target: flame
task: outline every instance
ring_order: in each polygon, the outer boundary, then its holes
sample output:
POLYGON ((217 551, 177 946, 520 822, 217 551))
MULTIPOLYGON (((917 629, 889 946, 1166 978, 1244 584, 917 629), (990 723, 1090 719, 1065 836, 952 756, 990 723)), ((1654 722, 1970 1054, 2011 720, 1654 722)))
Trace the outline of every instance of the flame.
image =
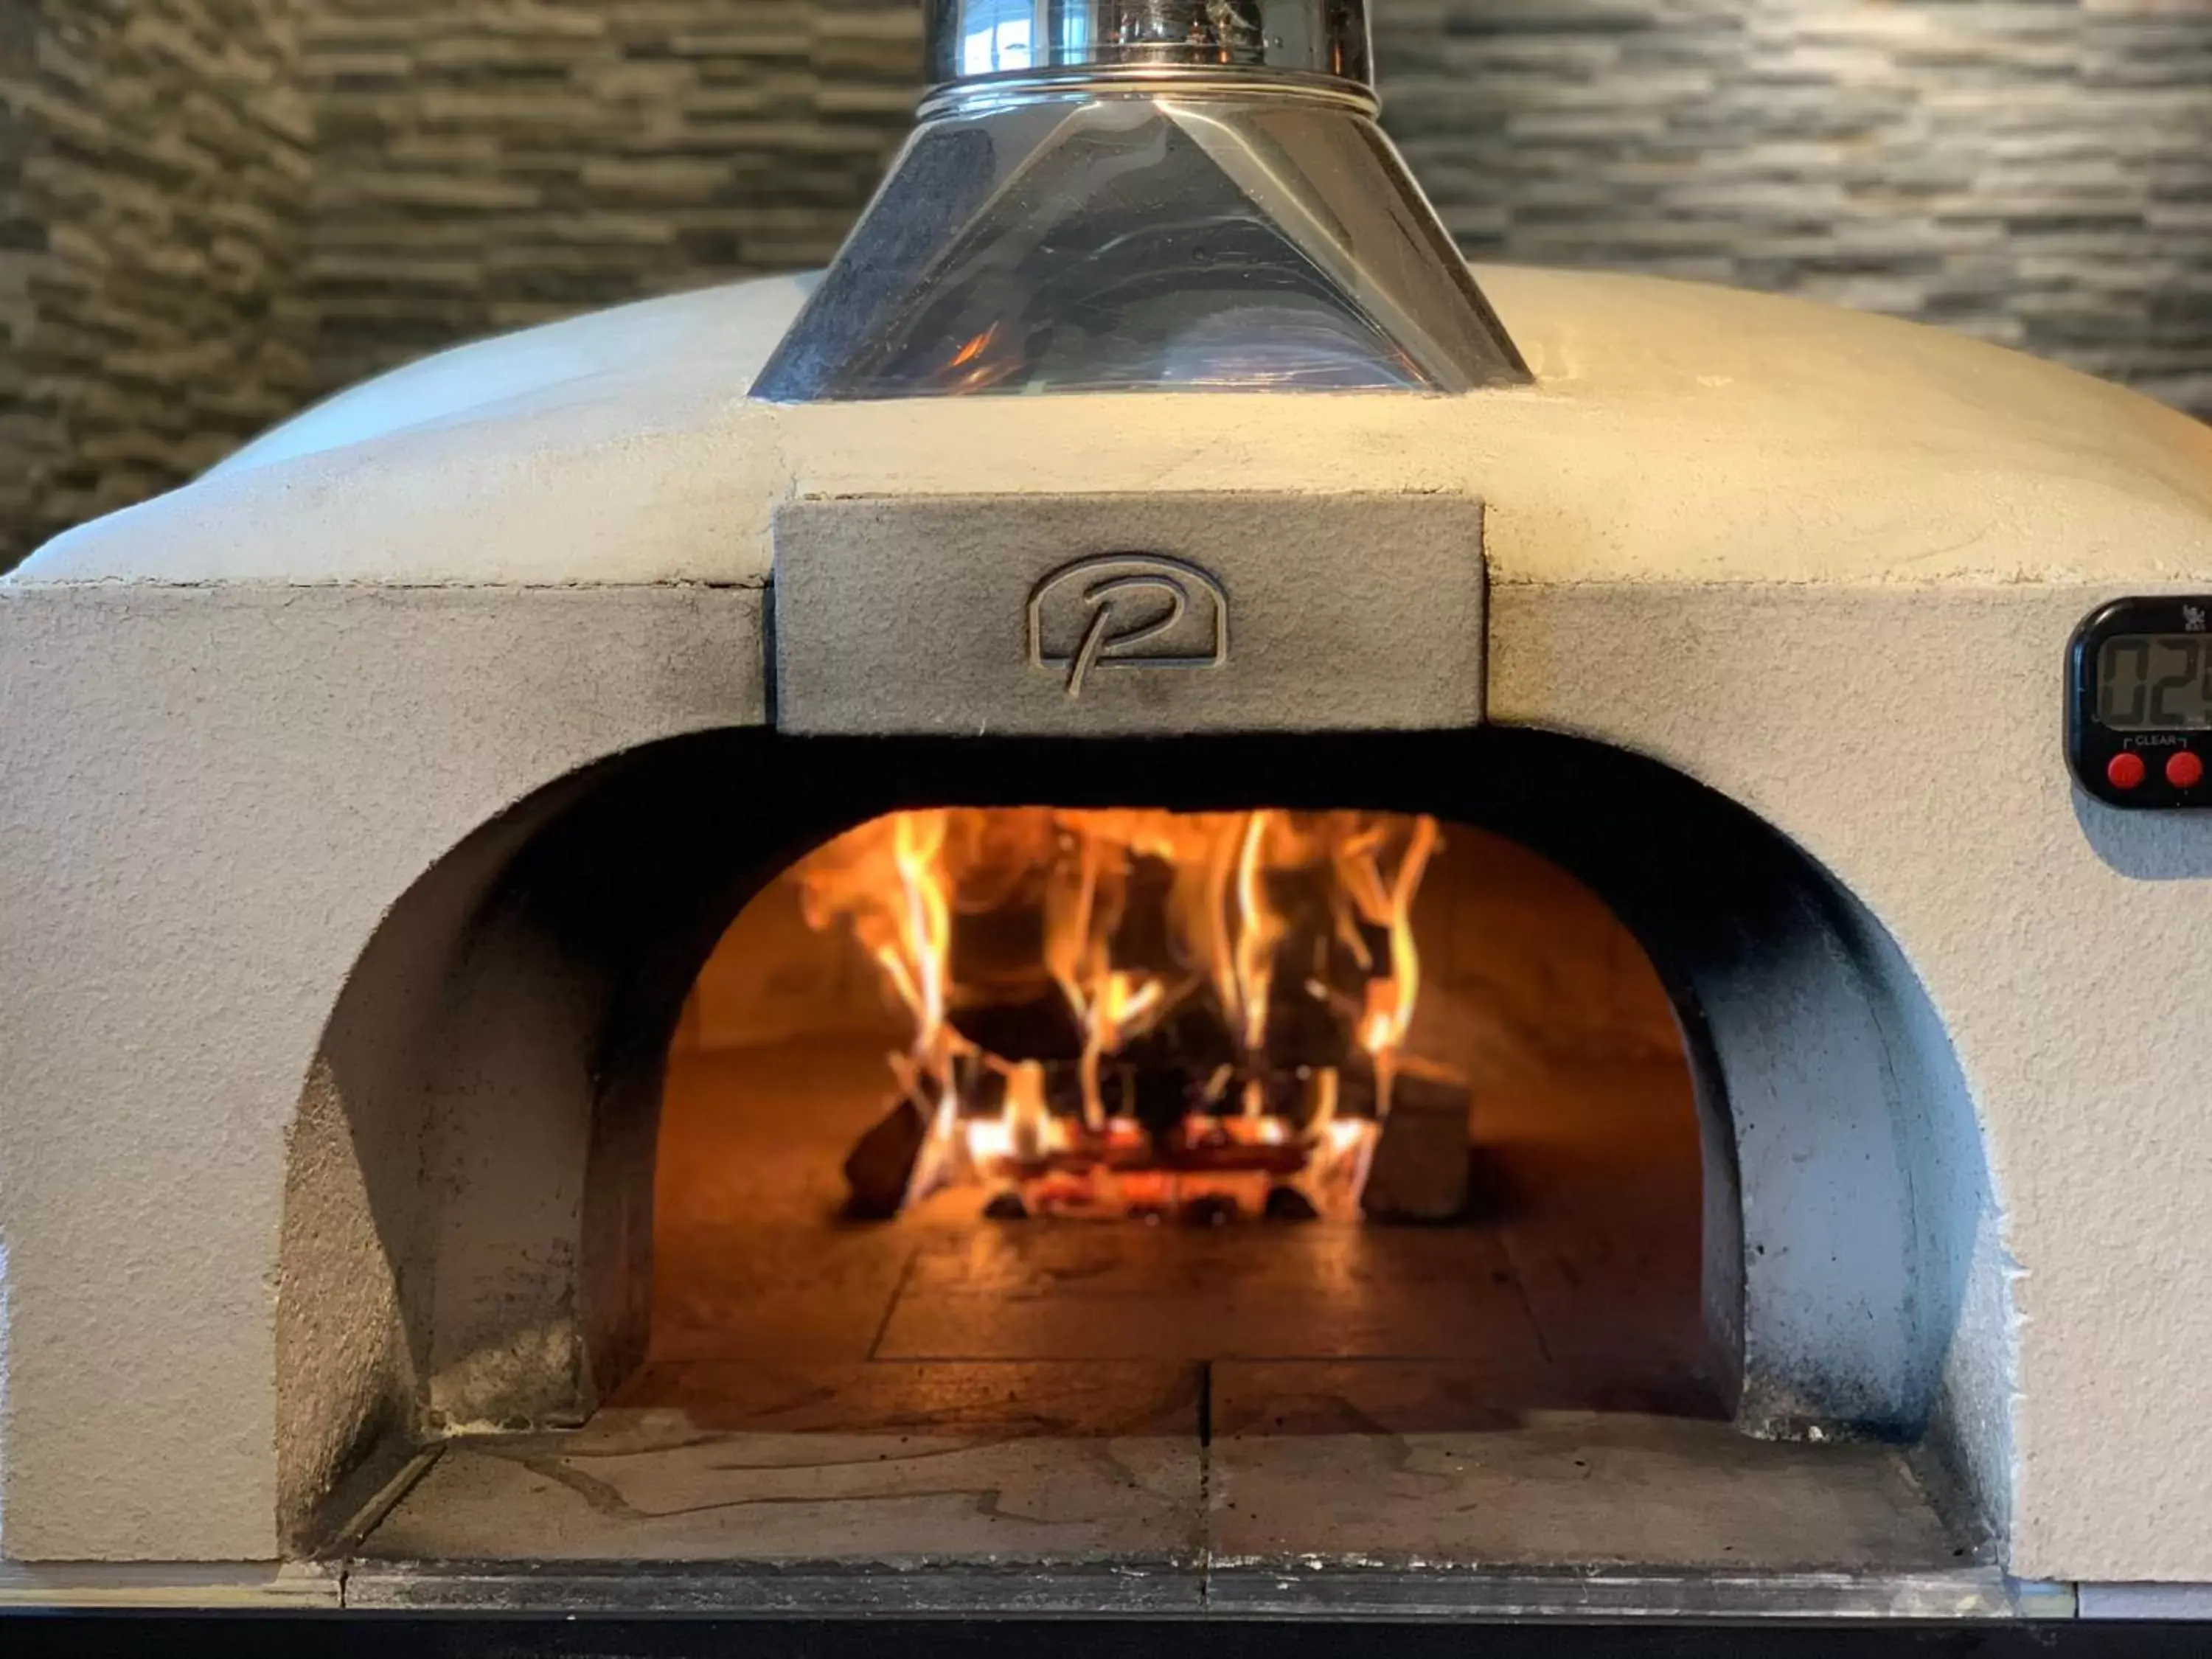
POLYGON ((977 358, 991 343, 997 331, 998 325, 994 324, 972 337, 948 360, 947 368, 957 368, 964 367, 977 358))
POLYGON ((1043 1155, 1049 1125, 1042 1066, 1035 1060, 1017 1062, 1007 1076, 1002 1120, 1006 1132, 1008 1155, 1018 1160, 1033 1163, 1043 1155))
POLYGON ((902 983, 917 1021, 916 1053, 924 1053, 945 1021, 945 982, 951 939, 950 914, 937 867, 945 834, 945 815, 939 811, 899 814, 894 821, 894 862, 901 884, 900 921, 903 956, 879 951, 878 960, 902 983))
POLYGON ((1412 907, 1439 836, 1433 819, 1353 812, 1189 813, 1020 808, 906 811, 858 827, 805 858, 793 872, 810 926, 843 928, 877 965, 888 995, 912 1024, 909 1044, 894 1063, 901 1089, 930 1125, 908 1198, 972 1179, 1054 1179, 1053 1192, 1117 1193, 1130 1205, 1206 1188, 1193 1169, 1268 1169, 1315 1198, 1360 1179, 1411 1026, 1421 977, 1412 907), (1373 1075, 1372 1116, 1345 1116, 1342 1067, 1373 1075), (1315 1043, 1332 1026, 1342 1034, 1328 1055, 1276 1056, 1271 1041, 1315 1043), (994 1012, 1006 1053, 988 1053, 961 1029, 984 1033, 994 1012), (1303 1098, 1302 1116, 1279 1116, 1291 1098, 1303 1098))
POLYGON ((913 1018, 915 1030, 910 1051, 917 1060, 930 1060, 944 1024, 951 926, 941 870, 950 814, 938 811, 903 812, 863 825, 810 857, 811 873, 800 884, 804 913, 810 926, 821 929, 842 920, 883 972, 884 982, 913 1018))
POLYGON ((1079 1072, 1085 1123, 1095 1133, 1103 1133, 1107 1124, 1099 1073, 1105 1056, 1119 1048, 1125 1035, 1141 1030, 1144 1017, 1159 1006, 1161 988, 1157 981, 1143 981, 1127 972, 1108 969, 1098 982, 1097 993, 1077 1011, 1083 1022, 1085 1042, 1079 1072))
POLYGON ((1354 872, 1344 885, 1366 921, 1388 928, 1389 971, 1366 981, 1358 1040, 1376 1062, 1377 1118, 1389 1114, 1399 1058, 1411 1024, 1420 982, 1419 960, 1412 923, 1412 906, 1438 836, 1433 819, 1415 818, 1395 871, 1385 879, 1380 860, 1382 843, 1376 837, 1363 835, 1346 843, 1354 872))
POLYGON ((1243 834, 1237 864, 1237 922, 1232 973, 1243 1045, 1247 1056, 1259 1054, 1264 1048, 1275 951, 1283 933, 1279 915, 1267 903, 1262 884, 1262 854, 1271 814, 1265 811, 1252 812, 1243 834))

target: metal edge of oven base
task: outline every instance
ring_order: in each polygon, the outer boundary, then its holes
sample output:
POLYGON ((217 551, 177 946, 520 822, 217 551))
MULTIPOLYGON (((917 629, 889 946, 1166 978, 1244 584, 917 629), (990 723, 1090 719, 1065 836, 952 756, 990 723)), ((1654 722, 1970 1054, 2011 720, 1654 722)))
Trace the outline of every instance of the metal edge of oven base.
POLYGON ((1765 1624, 1832 1621, 2065 1621, 2076 1611, 2071 1586, 2012 1581, 1990 1566, 1904 1572, 1735 1573, 1592 1569, 1534 1571, 1291 1562, 1202 1563, 1195 1559, 1119 1564, 801 1563, 738 1566, 726 1563, 399 1562, 358 1560, 286 1568, 94 1565, 0 1571, 0 1612, 72 1609, 173 1612, 370 1612, 428 1614, 914 1618, 1359 1621, 1695 1621, 1720 1619, 1765 1624))
POLYGON ((1030 1659, 1042 1651, 1066 1659, 1331 1659, 1350 1655, 1389 1659, 1869 1659, 1896 1653, 1923 1659, 2091 1659, 2119 1655, 2196 1659, 2206 1650, 2203 1624, 2099 1621, 1764 1620, 1320 1621, 1224 1619, 1024 1620, 810 1617, 766 1619, 379 1613, 375 1613, 167 1614, 105 1613, 0 1616, 0 1644, 13 1659, 147 1654, 167 1659, 246 1659, 400 1655, 406 1659, 678 1659, 678 1656, 741 1655, 746 1659, 842 1659, 882 1654, 906 1659, 1030 1659))
POLYGON ((797 1564, 775 1569, 675 1565, 578 1571, 564 1565, 449 1566, 357 1563, 343 1576, 346 1607, 437 1611, 702 1613, 761 1615, 1275 1619, 1340 1620, 2067 1620, 2075 1613, 2071 1587, 2019 1583, 1989 1568, 1904 1573, 1735 1574, 1579 1570, 1534 1571, 1305 1565, 1206 1565, 1164 1563, 1113 1566, 797 1564))
POLYGON ((1342 1619, 1699 1620, 1717 1618, 1771 1621, 1787 1620, 2068 1620, 2076 1613, 2071 1586, 2011 1580, 1993 1566, 1912 1571, 1749 1573, 1619 1568, 1523 1570, 1352 1565, 1323 1563, 1226 1563, 1216 1560, 1206 1572, 1206 1610, 1215 1615, 1342 1619))

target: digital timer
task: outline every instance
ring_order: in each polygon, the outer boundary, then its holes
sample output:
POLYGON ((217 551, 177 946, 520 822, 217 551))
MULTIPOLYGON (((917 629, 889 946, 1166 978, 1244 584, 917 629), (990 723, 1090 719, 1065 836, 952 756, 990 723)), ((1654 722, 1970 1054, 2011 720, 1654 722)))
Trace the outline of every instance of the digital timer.
POLYGON ((2212 806, 2212 787, 2205 782, 2212 757, 2212 595, 2121 599, 2099 608, 2075 630, 2066 663, 2066 755, 2081 786, 2100 799, 2121 807, 2170 809, 2212 806))

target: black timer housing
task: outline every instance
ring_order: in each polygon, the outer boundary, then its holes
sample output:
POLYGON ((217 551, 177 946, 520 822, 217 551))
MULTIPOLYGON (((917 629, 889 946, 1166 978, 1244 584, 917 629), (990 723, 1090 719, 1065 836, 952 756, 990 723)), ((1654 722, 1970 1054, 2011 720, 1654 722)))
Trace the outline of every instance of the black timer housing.
POLYGON ((2101 800, 2121 808, 2170 810, 2212 806, 2212 595, 2125 598, 2102 605, 2076 628, 2069 644, 2066 664, 2065 745, 2067 762, 2082 787, 2101 800))

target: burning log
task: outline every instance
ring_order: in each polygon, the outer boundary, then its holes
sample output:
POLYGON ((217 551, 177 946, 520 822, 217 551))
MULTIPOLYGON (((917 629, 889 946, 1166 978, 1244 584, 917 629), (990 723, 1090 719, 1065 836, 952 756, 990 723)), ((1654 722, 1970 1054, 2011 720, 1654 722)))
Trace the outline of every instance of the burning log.
POLYGON ((1166 1170, 1197 1173, 1255 1170, 1288 1176, 1304 1169, 1309 1158, 1306 1148, 1289 1137, 1281 1123, 1265 1116, 1257 1118, 1184 1119, 1153 1142, 1149 1163, 1166 1170))
POLYGON ((1392 1082, 1390 1110, 1380 1127, 1361 1199, 1361 1210, 1370 1218, 1384 1220, 1433 1222, 1451 1219, 1465 1209, 1468 1200, 1470 1092, 1465 1083, 1448 1075, 1410 1068, 1401 1071, 1392 1082))
POLYGON ((1179 1218, 1184 1224, 1195 1226, 1218 1226, 1238 1220, 1241 1212, 1234 1196, 1220 1193, 1207 1193, 1200 1194, 1186 1201, 1182 1206, 1179 1218))
POLYGON ((1081 1055, 1084 1033, 1063 997, 1056 991, 1016 1003, 984 1003, 955 1007, 947 1020, 958 1035, 980 1049, 1011 1061, 1073 1062, 1081 1055))
POLYGON ((928 1136, 928 1121, 914 1100, 902 1095, 880 1121, 858 1139, 842 1167, 848 1188, 848 1213, 858 1218, 886 1219, 896 1214, 906 1200, 916 1164, 928 1136))
MULTIPOLYGON (((1287 1219, 1352 1213, 1391 1108, 1419 978, 1410 908, 1437 835, 1432 820, 1348 812, 1200 814, 1021 810, 898 813, 852 832, 811 859, 801 875, 810 921, 846 924, 915 1022, 910 1048, 892 1059, 904 1096, 854 1149, 846 1165, 855 1214, 889 1214, 947 1183, 981 1182, 993 1213, 1176 1214, 1210 1224, 1257 1212, 1287 1219)), ((1428 1217, 1446 1201, 1425 1159, 1432 1103, 1415 1086, 1368 1212, 1428 1217)), ((1464 1202, 1464 1125, 1449 1172, 1464 1202)))
POLYGON ((1263 1215, 1269 1220, 1285 1222, 1305 1222, 1318 1219, 1320 1212, 1311 1200, 1297 1188, 1287 1185, 1274 1185, 1268 1189, 1263 1207, 1263 1215))

